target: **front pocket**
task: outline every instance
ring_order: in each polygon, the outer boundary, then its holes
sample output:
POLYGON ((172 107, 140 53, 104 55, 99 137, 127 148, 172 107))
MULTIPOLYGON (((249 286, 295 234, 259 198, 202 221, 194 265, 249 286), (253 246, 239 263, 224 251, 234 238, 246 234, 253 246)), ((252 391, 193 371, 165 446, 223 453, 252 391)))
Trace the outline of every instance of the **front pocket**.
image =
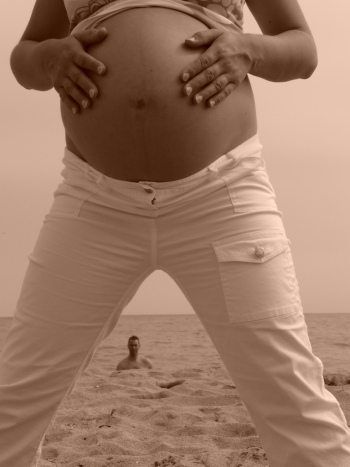
POLYGON ((68 178, 61 182, 53 194, 54 200, 49 214, 52 215, 62 217, 78 217, 81 209, 85 202, 93 198, 97 194, 100 189, 99 184, 94 181, 89 179, 83 175, 82 177, 68 178))
POLYGON ((246 213, 260 211, 265 209, 278 210, 276 202, 276 194, 265 169, 265 161, 259 159, 253 160, 248 163, 239 165, 235 168, 222 175, 222 179, 226 186, 235 213, 246 213))
POLYGON ((290 246, 290 240, 280 231, 265 232, 251 233, 213 242, 212 245, 217 261, 229 322, 234 323, 250 321, 288 314, 300 311, 301 306, 297 281, 290 246))

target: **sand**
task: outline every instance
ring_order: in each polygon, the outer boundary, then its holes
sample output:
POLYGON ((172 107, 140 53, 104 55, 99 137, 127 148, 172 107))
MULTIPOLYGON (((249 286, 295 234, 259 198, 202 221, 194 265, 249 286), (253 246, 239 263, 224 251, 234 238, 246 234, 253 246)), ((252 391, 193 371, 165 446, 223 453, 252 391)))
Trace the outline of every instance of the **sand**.
MULTIPOLYGON (((39 467, 59 466, 82 467, 136 467, 174 466, 179 467, 235 467, 268 466, 267 458, 248 412, 216 351, 201 325, 191 317, 184 327, 184 316, 179 319, 168 316, 157 318, 122 316, 116 328, 97 350, 90 364, 78 381, 73 391, 62 403, 45 435, 39 467), (134 334, 139 335, 141 342, 140 354, 152 360, 153 369, 115 371, 116 364, 127 355, 127 338, 134 334)), ((350 424, 350 384, 342 386, 326 386, 339 401, 350 424)))

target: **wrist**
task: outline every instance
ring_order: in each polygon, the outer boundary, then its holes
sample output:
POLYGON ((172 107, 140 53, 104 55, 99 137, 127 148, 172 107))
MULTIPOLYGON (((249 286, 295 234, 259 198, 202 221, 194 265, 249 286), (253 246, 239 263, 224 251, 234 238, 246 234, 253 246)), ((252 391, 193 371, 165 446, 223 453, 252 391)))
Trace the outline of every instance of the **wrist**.
POLYGON ((261 41, 262 35, 253 34, 249 33, 244 33, 240 36, 242 36, 244 53, 247 58, 249 62, 249 66, 248 73, 255 74, 257 69, 261 68, 261 64, 262 64, 264 60, 263 51, 261 45, 261 41))
POLYGON ((48 39, 39 43, 33 52, 33 63, 37 63, 41 72, 42 81, 44 89, 42 90, 48 90, 53 87, 52 76, 52 71, 54 64, 53 57, 54 57, 58 39, 48 39))
POLYGON ((254 34, 244 34, 244 46, 250 58, 251 62, 249 73, 264 79, 275 82, 287 81, 300 78, 308 78, 313 72, 317 65, 317 55, 313 39, 310 35, 302 31, 292 29, 276 35, 254 34))

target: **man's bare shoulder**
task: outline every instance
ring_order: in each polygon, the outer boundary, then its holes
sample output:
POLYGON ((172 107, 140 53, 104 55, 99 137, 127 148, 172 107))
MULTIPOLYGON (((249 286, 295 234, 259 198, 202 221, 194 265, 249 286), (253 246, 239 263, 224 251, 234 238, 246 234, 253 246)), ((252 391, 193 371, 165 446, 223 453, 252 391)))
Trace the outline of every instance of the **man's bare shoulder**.
POLYGON ((141 356, 140 355, 138 362, 131 362, 128 357, 127 357, 119 362, 116 368, 116 370, 134 369, 143 368, 141 367, 153 368, 151 361, 145 357, 141 356))
POLYGON ((149 368, 153 368, 152 363, 147 357, 142 357, 143 363, 144 364, 149 368))
POLYGON ((118 370, 126 369, 128 366, 128 358, 125 358, 119 362, 116 368, 118 370))

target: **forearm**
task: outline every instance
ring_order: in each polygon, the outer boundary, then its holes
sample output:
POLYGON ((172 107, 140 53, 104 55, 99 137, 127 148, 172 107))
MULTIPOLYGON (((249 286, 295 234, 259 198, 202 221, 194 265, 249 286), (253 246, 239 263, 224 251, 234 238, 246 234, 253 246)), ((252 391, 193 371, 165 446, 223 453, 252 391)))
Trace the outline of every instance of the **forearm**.
POLYGON ((27 89, 32 89, 44 91, 52 88, 53 87, 48 75, 45 70, 46 56, 52 44, 55 39, 50 39, 40 42, 25 40, 16 45, 11 54, 10 63, 12 71, 16 79, 21 85, 27 89))
POLYGON ((247 52, 252 62, 252 66, 249 73, 267 80, 278 82, 287 81, 299 78, 309 78, 317 66, 317 51, 312 36, 300 30, 296 30, 287 31, 277 35, 244 34, 244 38, 246 42, 247 52))

